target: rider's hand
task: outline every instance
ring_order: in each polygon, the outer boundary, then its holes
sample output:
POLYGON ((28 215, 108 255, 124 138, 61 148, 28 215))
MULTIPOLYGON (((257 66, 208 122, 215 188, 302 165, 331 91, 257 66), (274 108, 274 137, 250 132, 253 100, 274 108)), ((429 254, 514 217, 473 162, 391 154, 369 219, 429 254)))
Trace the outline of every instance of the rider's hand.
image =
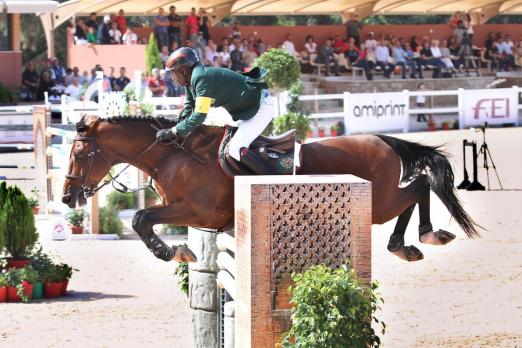
POLYGON ((175 127, 174 129, 163 129, 159 130, 156 134, 156 138, 159 143, 166 144, 173 142, 176 138, 177 136, 175 131, 175 127))

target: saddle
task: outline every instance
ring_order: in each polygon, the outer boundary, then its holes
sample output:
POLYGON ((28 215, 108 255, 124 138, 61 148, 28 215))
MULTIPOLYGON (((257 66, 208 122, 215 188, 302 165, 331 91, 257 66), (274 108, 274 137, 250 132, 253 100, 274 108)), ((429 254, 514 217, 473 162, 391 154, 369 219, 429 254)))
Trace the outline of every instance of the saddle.
MULTIPOLYGON (((278 136, 268 137, 261 135, 250 145, 249 149, 255 152, 273 168, 273 175, 289 175, 293 174, 294 166, 294 154, 296 138, 296 130, 292 129, 278 136)), ((224 135, 220 145, 218 154, 220 166, 227 175, 231 177, 238 175, 254 175, 254 173, 248 168, 228 155, 228 147, 230 140, 237 130, 237 127, 226 126, 224 135)))

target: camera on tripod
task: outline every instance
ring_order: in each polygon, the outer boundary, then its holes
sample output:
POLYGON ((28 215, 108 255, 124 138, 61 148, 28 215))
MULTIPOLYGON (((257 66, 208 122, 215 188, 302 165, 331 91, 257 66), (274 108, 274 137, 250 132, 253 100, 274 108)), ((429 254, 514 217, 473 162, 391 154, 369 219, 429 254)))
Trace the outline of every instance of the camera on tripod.
POLYGON ((488 127, 488 122, 483 122, 476 131, 482 131, 483 136, 482 137, 483 141, 478 152, 477 149, 477 143, 474 141, 463 140, 463 154, 464 180, 456 187, 459 189, 465 189, 469 191, 481 190, 485 190, 485 188, 478 180, 478 175, 477 164, 479 155, 483 154, 483 168, 486 169, 488 190, 490 190, 490 183, 489 174, 490 162, 501 189, 503 189, 499 176, 486 140, 486 130, 488 127), (466 166, 466 147, 472 147, 473 165, 473 182, 469 182, 469 177, 466 166))

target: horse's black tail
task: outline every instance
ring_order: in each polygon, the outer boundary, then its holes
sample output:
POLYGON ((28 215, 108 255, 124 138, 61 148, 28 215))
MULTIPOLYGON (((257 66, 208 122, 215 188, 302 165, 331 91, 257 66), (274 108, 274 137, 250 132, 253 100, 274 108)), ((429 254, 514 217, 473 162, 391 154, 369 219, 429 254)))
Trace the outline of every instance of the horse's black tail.
POLYGON ((403 168, 403 174, 400 182, 410 182, 426 170, 430 187, 441 200, 453 217, 468 236, 471 238, 480 236, 476 229, 476 224, 463 208, 456 194, 454 183, 454 175, 450 164, 448 160, 448 154, 438 147, 429 146, 411 142, 383 135, 376 135, 394 150, 401 160, 403 168))

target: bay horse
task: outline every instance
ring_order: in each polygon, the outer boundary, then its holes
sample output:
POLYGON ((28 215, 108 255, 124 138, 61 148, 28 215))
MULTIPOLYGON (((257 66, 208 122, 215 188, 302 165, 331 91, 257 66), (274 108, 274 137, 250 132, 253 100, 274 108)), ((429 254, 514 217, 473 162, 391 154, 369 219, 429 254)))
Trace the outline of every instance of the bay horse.
MULTIPOLYGON (((164 204, 137 211, 133 219, 133 228, 156 257, 166 261, 194 261, 196 256, 186 247, 169 247, 155 234, 152 228, 155 224, 168 224, 210 229, 222 229, 233 221, 234 207, 234 192, 233 180, 224 173, 217 162, 218 150, 225 128, 201 126, 186 138, 182 148, 155 143, 154 123, 161 122, 163 127, 171 127, 176 124, 171 120, 146 117, 117 117, 102 119, 95 116, 84 116, 77 125, 77 134, 72 146, 62 201, 73 209, 77 203, 86 204, 85 196, 93 195, 99 188, 99 184, 113 166, 118 163, 127 163, 138 168, 152 177, 164 204)), ((423 258, 422 252, 413 245, 404 246, 404 234, 415 206, 419 204, 420 224, 419 228, 420 242, 443 246, 456 236, 443 230, 434 231, 430 219, 430 189, 438 196, 468 237, 478 236, 477 226, 463 208, 455 193, 453 172, 446 155, 441 149, 382 135, 354 135, 332 138, 302 145, 302 161, 298 174, 352 174, 372 182, 372 224, 382 224, 398 216, 398 220, 389 241, 388 250, 404 260, 415 261, 423 258), (399 183, 409 183, 404 187, 399 187, 399 183)))

